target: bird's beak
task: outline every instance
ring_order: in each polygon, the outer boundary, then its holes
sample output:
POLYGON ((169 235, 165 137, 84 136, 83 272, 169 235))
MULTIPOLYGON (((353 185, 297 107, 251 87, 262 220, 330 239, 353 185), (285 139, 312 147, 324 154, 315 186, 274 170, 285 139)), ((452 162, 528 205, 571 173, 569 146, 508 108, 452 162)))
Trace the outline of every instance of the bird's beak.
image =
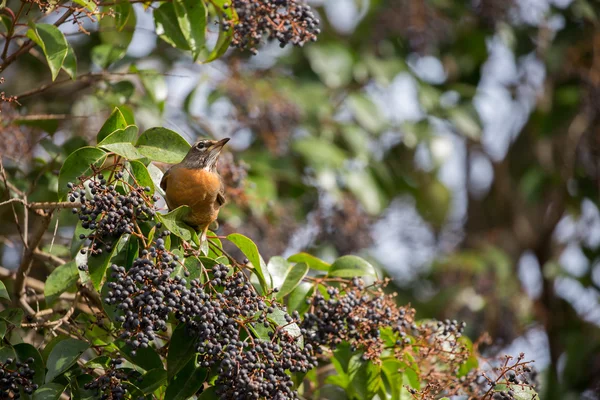
POLYGON ((225 138, 221 140, 212 145, 210 149, 211 153, 214 150, 219 149, 220 152, 221 150, 226 143, 231 139, 229 138, 225 138))
POLYGON ((229 138, 225 138, 213 144, 208 150, 208 158, 206 163, 208 168, 211 169, 215 167, 216 163, 224 145, 231 139, 229 138))

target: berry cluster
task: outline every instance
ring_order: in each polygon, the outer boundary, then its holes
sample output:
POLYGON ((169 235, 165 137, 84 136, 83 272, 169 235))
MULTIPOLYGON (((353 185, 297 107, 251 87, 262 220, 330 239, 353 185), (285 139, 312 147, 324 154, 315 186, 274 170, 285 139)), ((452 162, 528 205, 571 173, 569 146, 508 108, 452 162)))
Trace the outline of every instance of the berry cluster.
POLYGON ((96 392, 101 392, 100 400, 120 400, 125 399, 126 394, 128 393, 126 384, 124 382, 128 380, 129 376, 125 370, 117 369, 119 365, 123 363, 125 359, 119 358, 110 360, 110 367, 101 375, 92 381, 84 385, 84 389, 89 390, 96 390, 96 392))
POLYGON ((365 350, 364 359, 376 359, 384 349, 384 342, 381 336, 381 328, 390 327, 399 339, 395 344, 402 347, 411 343, 407 331, 413 335, 418 335, 418 328, 414 323, 414 309, 398 307, 393 300, 393 296, 384 294, 381 287, 373 288, 367 288, 362 280, 354 278, 350 284, 344 286, 340 289, 333 287, 327 287, 328 300, 319 293, 307 300, 312 308, 305 314, 302 326, 307 341, 318 346, 328 346, 334 348, 342 342, 349 342, 353 349, 365 350))
POLYGON ((135 350, 139 348, 147 348, 149 344, 155 337, 155 332, 167 330, 166 320, 169 314, 177 310, 180 306, 181 292, 187 291, 185 279, 178 276, 170 277, 178 261, 177 256, 171 256, 165 251, 164 239, 160 238, 156 240, 156 246, 142 251, 142 257, 135 259, 132 266, 128 271, 123 267, 115 264, 111 265, 111 281, 107 283, 109 291, 105 300, 108 305, 115 305, 123 313, 116 320, 122 323, 123 332, 121 334, 121 338, 135 350))
MULTIPOLYGON (((194 338, 199 362, 205 367, 218 366, 219 397, 224 400, 232 399, 263 398, 283 399, 296 398, 292 382, 286 372, 305 372, 317 365, 310 344, 302 348, 299 344, 299 338, 290 334, 285 326, 277 326, 267 316, 278 311, 272 301, 258 294, 242 271, 234 271, 224 264, 216 264, 209 270, 204 270, 205 280, 193 279, 189 282, 184 278, 173 273, 180 260, 166 250, 163 238, 158 238, 154 246, 142 251, 129 270, 117 265, 111 265, 111 280, 107 283, 109 291, 105 300, 107 304, 116 306, 120 313, 116 321, 122 323, 122 332, 120 336, 133 350, 148 347, 158 332, 167 330, 167 320, 174 318, 186 327, 188 334, 194 338), (250 332, 267 331, 271 340, 256 339, 250 332)), ((284 315, 287 326, 295 324, 299 316, 284 315)))
POLYGON ((90 249, 92 254, 101 254, 103 246, 109 252, 111 247, 102 245, 111 237, 117 237, 125 233, 129 234, 134 231, 136 220, 147 220, 156 214, 152 203, 160 199, 156 196, 151 197, 146 194, 151 191, 150 187, 133 187, 124 182, 122 172, 116 172, 113 180, 109 183, 101 173, 87 183, 89 194, 83 185, 76 186, 70 182, 67 186, 72 190, 69 194, 69 201, 74 202, 79 200, 81 204, 80 208, 74 208, 72 212, 78 215, 84 229, 89 229, 94 232, 89 235, 81 234, 80 239, 92 239, 90 249), (127 192, 116 186, 119 181, 123 182, 124 186, 129 187, 127 192))
POLYGON ((271 335, 272 340, 255 340, 251 343, 238 342, 228 344, 224 353, 224 358, 219 367, 219 373, 216 383, 218 388, 217 393, 221 400, 272 399, 278 400, 299 399, 297 392, 293 388, 294 384, 286 371, 304 373, 317 365, 316 359, 311 355, 312 345, 306 345, 303 349, 298 343, 298 339, 284 330, 279 330, 271 335))
POLYGON ((39 386, 31 381, 36 372, 29 366, 34 363, 34 358, 28 358, 25 363, 23 363, 16 361, 9 357, 5 362, 0 362, 0 399, 16 399, 20 398, 20 389, 23 389, 24 393, 31 395, 39 386), (10 367, 14 364, 14 367, 10 367))
MULTIPOLYGON (((318 20, 309 6, 301 3, 301 0, 232 0, 232 4, 238 15, 239 21, 224 20, 224 29, 230 29, 233 25, 233 33, 232 46, 242 50, 247 49, 253 54, 257 54, 257 47, 264 35, 267 39, 277 39, 282 47, 290 44, 302 46, 307 42, 317 40, 317 36, 320 32, 318 20)), ((228 8, 228 3, 223 7, 228 8)))

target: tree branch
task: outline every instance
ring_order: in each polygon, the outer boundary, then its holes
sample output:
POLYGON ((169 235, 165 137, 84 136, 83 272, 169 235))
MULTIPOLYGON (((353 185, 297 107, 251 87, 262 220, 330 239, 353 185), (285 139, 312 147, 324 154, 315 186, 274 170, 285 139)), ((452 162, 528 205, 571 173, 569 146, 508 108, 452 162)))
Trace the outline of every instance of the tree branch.
POLYGON ((25 284, 32 265, 34 251, 40 243, 50 223, 52 213, 43 213, 38 211, 37 213, 42 217, 42 219, 36 229, 32 234, 16 274, 14 288, 14 293, 17 299, 22 300, 25 295, 25 284))

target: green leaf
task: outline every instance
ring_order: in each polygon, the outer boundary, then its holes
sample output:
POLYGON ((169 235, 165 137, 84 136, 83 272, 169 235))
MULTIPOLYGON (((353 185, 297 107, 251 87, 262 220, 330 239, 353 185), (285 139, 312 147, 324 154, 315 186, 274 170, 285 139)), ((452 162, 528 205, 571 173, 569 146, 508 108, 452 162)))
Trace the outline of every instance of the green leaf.
POLYGON ((153 103, 157 104, 160 110, 162 110, 168 94, 168 88, 164 76, 155 70, 138 70, 135 66, 131 66, 131 70, 138 73, 141 82, 146 92, 150 97, 153 103))
POLYGON ((91 51, 91 58, 92 62, 103 69, 107 68, 112 64, 118 61, 124 57, 126 53, 126 49, 118 47, 113 46, 112 44, 99 44, 101 45, 94 46, 91 51))
POLYGON ((6 321, 2 320, 0 320, 0 343, 5 336, 8 328, 8 325, 6 321))
POLYGON ((377 275, 373 266, 365 260, 359 257, 351 255, 343 256, 335 260, 328 273, 328 276, 335 277, 343 277, 347 278, 351 277, 368 276, 368 275, 376 277, 377 275))
POLYGON ((271 277, 271 287, 281 288, 282 285, 292 266, 292 264, 282 257, 274 256, 269 261, 267 264, 267 269, 271 277))
POLYGON ((113 143, 115 144, 98 145, 108 151, 112 152, 121 156, 129 160, 132 160, 144 158, 145 156, 138 151, 131 143, 113 143))
POLYGON ((19 327, 23 318, 24 313, 22 309, 18 308, 9 308, 0 312, 0 319, 5 321, 15 326, 19 327))
POLYGON ((381 378, 381 366, 362 359, 362 353, 351 357, 348 366, 348 374, 350 378, 350 384, 359 399, 372 399, 379 390, 382 383, 381 378))
POLYGON ((216 393, 216 389, 213 385, 204 390, 197 398, 197 400, 218 400, 219 398, 216 393))
POLYGON ((348 97, 348 104, 358 124, 367 130, 374 133, 378 133, 385 128, 385 119, 380 110, 369 98, 362 94, 354 93, 348 97))
POLYGON ((130 161, 129 164, 130 164, 131 172, 134 176, 137 183, 140 187, 150 187, 150 192, 146 192, 150 196, 154 195, 155 189, 153 181, 148 170, 144 164, 138 161, 130 161))
POLYGON ((308 46, 306 52, 308 59, 313 70, 329 88, 338 88, 346 85, 352 80, 353 58, 350 49, 340 43, 330 42, 330 43, 308 46))
MULTIPOLYGON (((113 5, 115 17, 105 16, 100 20, 100 37, 103 43, 110 44, 122 48, 124 51, 128 47, 132 39, 136 25, 136 15, 131 3, 125 0, 121 0, 114 7, 113 5)), ((104 10, 108 10, 109 7, 104 7, 104 10)))
POLYGON ((189 45, 177 21, 178 21, 174 5, 170 2, 166 2, 161 4, 158 8, 154 10, 155 32, 159 37, 174 47, 184 50, 190 50, 189 45))
POLYGON ((92 173, 91 165, 100 166, 105 159, 106 153, 103 151, 93 147, 84 147, 77 150, 66 159, 59 173, 59 185, 58 190, 59 200, 63 201, 67 196, 69 190, 67 186, 67 183, 71 182, 75 184, 79 183, 78 177, 88 176, 92 173))
MULTIPOLYGON (((206 266, 199 257, 189 257, 184 259, 184 265, 187 270, 190 274, 189 276, 189 280, 198 279, 202 282, 204 278, 202 272, 202 268, 206 266)), ((212 261, 214 260, 208 259, 212 261)))
POLYGON ((48 357, 47 364, 47 370, 48 370, 45 381, 47 383, 52 381, 70 368, 89 347, 88 343, 79 340, 68 338, 57 343, 52 349, 48 357))
POLYGON ((389 385, 389 389, 391 396, 391 400, 400 400, 400 396, 403 388, 402 385, 403 380, 403 375, 400 371, 403 363, 395 358, 390 358, 382 361, 382 371, 389 385))
POLYGON ((53 383, 48 383, 39 387, 33 394, 33 400, 58 400, 66 388, 65 384, 53 383))
POLYGON ((306 299, 311 296, 314 292, 314 286, 306 282, 302 282, 292 291, 288 297, 287 302, 287 307, 290 312, 297 311, 302 314, 309 308, 309 304, 306 303, 306 299))
POLYGON ((0 283, 0 298, 2 298, 6 299, 10 301, 10 297, 6 288, 3 282, 1 280, 0 283))
POLYGON ((138 139, 136 146, 141 153, 153 161, 159 161, 167 163, 179 163, 186 155, 191 147, 187 141, 177 133, 165 128, 158 127, 146 130, 138 139))
POLYGON ((62 66, 63 70, 74 80, 76 79, 77 75, 77 60, 73 48, 69 43, 66 56, 62 66))
POLYGON ((145 373, 137 383, 137 387, 145 394, 149 394, 153 393, 156 389, 160 388, 167 381, 167 375, 166 371, 162 368, 158 369, 152 369, 145 373))
POLYGON ((179 324, 174 331, 171 338, 167 356, 167 373, 169 381, 185 367, 195 354, 195 347, 196 343, 195 338, 189 335, 184 324, 179 324))
POLYGON ((88 269, 91 281, 95 289, 99 291, 105 276, 106 271, 110 263, 111 258, 118 254, 122 251, 127 248, 127 246, 129 235, 122 235, 114 245, 111 241, 110 243, 113 247, 111 252, 105 251, 101 254, 88 257, 88 269))
POLYGON ((128 125, 128 124, 122 111, 118 106, 112 112, 109 117, 105 122, 97 135, 97 142, 100 143, 108 136, 114 132, 120 129, 125 129, 128 125))
POLYGON ((44 295, 49 306, 52 305, 61 294, 73 286, 79 278, 79 272, 78 267, 75 261, 71 261, 54 269, 47 279, 44 289, 44 295))
MULTIPOLYGON (((138 127, 134 125, 130 125, 124 128, 117 129, 103 138, 101 142, 97 145, 101 146, 110 144, 121 143, 127 143, 132 144, 136 141, 138 132, 138 127)), ((120 112, 117 108, 116 110, 120 112)))
POLYGON ((265 292, 269 289, 266 278, 265 273, 268 273, 265 262, 260 255, 257 246, 252 240, 245 236, 237 233, 227 235, 227 239, 237 246, 252 264, 254 268, 254 272, 258 278, 261 286, 265 292))
POLYGON ((298 263, 291 269, 287 276, 276 297, 279 300, 283 299, 286 295, 290 294, 302 281, 309 271, 309 266, 305 263, 298 263))
POLYGON ((208 375, 207 369, 196 367, 195 359, 191 359, 185 366, 170 382, 167 388, 164 400, 187 400, 193 396, 202 386, 208 375))
MULTIPOLYGON (((58 75, 61 69, 69 51, 72 53, 65 37, 61 31, 55 26, 51 24, 34 24, 27 32, 27 36, 35 43, 42 48, 52 75, 53 82, 58 75)), ((70 59, 66 68, 72 68, 72 60, 70 59)), ((74 53, 68 57, 74 59, 74 53)), ((75 71, 70 70, 69 75, 75 71)))
POLYGON ((288 261, 292 262, 301 263, 306 263, 310 269, 321 271, 328 271, 331 266, 330 264, 305 252, 302 252, 288 257, 288 261))
POLYGON ((41 355, 37 349, 30 344, 26 343, 21 343, 13 346, 18 361, 25 363, 28 358, 33 358, 34 362, 28 365, 35 371, 33 378, 33 382, 41 386, 44 383, 45 369, 44 363, 41 355))
POLYGON ((207 58, 202 62, 207 63, 217 59, 223 55, 228 49, 233 37, 233 28, 224 29, 223 23, 226 19, 229 21, 237 21, 238 17, 234 7, 223 8, 224 4, 229 4, 229 0, 214 0, 210 2, 217 8, 217 14, 219 18, 219 35, 216 43, 207 58))
POLYGON ((190 241, 194 239, 194 242, 198 241, 197 234, 194 229, 181 220, 190 212, 190 208, 187 206, 181 206, 166 214, 157 214, 157 219, 162 222, 164 226, 176 236, 186 241, 190 241))
POLYGON ((175 12, 180 29, 191 50, 194 62, 197 58, 204 46, 205 38, 205 32, 207 16, 207 11, 203 1, 193 0, 174 0, 173 3, 175 12))
POLYGON ((157 369, 163 369, 163 363, 160 357, 156 351, 152 347, 142 348, 137 348, 135 356, 131 353, 133 349, 128 345, 126 345, 122 342, 118 342, 118 346, 125 359, 127 360, 136 366, 146 371, 157 369))

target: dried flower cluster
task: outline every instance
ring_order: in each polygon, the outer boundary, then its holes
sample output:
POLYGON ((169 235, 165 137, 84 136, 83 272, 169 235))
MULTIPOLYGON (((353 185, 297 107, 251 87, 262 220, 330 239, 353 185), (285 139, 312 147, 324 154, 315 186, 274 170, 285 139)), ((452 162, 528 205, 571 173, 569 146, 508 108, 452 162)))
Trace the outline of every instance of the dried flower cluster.
POLYGON ((237 22, 227 20, 223 22, 225 30, 233 28, 233 35, 232 46, 242 50, 249 50, 253 55, 258 53, 257 47, 263 39, 275 39, 279 41, 281 48, 289 44, 301 46, 310 41, 316 41, 319 30, 319 22, 310 7, 298 0, 232 0, 232 5, 227 4, 226 8, 231 6, 235 9, 239 19, 237 22))

